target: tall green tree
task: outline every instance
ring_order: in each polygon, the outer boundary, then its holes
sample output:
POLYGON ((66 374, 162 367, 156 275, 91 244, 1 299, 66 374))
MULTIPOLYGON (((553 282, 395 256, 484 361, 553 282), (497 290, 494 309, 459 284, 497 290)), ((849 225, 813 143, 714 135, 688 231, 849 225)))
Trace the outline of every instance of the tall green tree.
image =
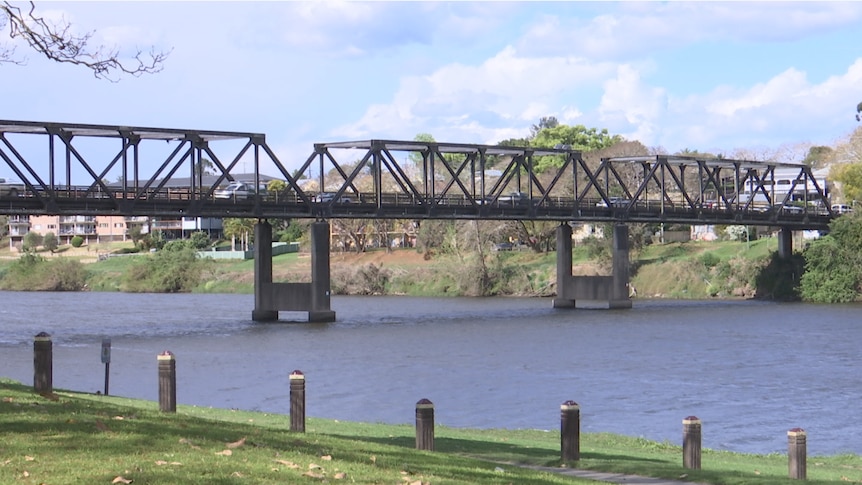
POLYGON ((255 220, 246 218, 228 218, 223 220, 223 230, 226 237, 230 237, 232 240, 232 249, 237 251, 236 244, 237 239, 239 239, 244 250, 247 246, 247 243, 252 240, 253 237, 255 220))
MULTIPOLYGON (((618 135, 610 135, 607 129, 588 128, 583 125, 570 126, 566 125, 558 125, 541 129, 531 141, 531 146, 547 148, 563 147, 584 152, 599 150, 607 148, 624 139, 618 135)), ((548 156, 538 159, 534 170, 539 173, 549 170, 554 170, 562 166, 564 161, 562 157, 548 156)))

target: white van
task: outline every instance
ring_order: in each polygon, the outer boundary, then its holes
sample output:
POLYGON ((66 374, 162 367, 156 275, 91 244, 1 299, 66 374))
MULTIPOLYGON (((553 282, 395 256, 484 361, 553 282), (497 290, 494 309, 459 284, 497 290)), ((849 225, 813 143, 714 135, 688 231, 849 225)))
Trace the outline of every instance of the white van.
POLYGON ((853 212, 853 208, 851 206, 843 204, 835 204, 831 206, 831 210, 834 214, 839 215, 853 212))

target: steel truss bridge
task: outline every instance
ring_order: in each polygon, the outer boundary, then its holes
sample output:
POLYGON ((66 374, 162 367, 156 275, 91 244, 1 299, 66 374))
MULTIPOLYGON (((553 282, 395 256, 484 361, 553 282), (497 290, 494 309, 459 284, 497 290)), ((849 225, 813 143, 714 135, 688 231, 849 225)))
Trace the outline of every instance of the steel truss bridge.
POLYGON ((234 217, 268 219, 305 218, 460 219, 534 220, 626 223, 741 224, 779 226, 789 229, 825 229, 833 216, 825 186, 814 177, 809 167, 795 164, 660 155, 608 158, 588 163, 579 152, 564 147, 539 148, 410 141, 374 140, 315 144, 307 159, 286 164, 267 143, 265 134, 252 133, 0 120, 0 173, 15 190, 10 192, 0 184, 0 215, 110 215, 168 217, 234 217), (233 180, 249 183, 252 194, 218 199, 216 191, 233 180), (283 180, 283 190, 266 190, 271 179, 283 180), (537 165, 557 167, 537 173, 537 165))

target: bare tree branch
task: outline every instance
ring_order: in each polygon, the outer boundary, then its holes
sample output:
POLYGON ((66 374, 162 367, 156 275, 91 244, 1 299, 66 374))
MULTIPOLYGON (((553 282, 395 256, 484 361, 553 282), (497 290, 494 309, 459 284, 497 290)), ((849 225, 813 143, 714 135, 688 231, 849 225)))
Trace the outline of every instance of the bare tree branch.
MULTIPOLYGON (((88 44, 95 32, 89 32, 79 35, 71 32, 71 24, 64 20, 54 23, 36 14, 34 2, 30 2, 30 8, 26 12, 4 0, 0 5, 0 29, 8 27, 10 39, 24 39, 32 49, 53 61, 83 66, 90 69, 96 78, 117 82, 121 74, 127 74, 137 77, 142 75, 161 71, 164 63, 170 52, 156 51, 152 46, 147 54, 139 49, 133 57, 134 61, 127 65, 120 61, 118 48, 102 46, 91 49, 88 44)), ((24 65, 26 60, 16 59, 14 46, 0 45, 0 64, 5 63, 24 65)))

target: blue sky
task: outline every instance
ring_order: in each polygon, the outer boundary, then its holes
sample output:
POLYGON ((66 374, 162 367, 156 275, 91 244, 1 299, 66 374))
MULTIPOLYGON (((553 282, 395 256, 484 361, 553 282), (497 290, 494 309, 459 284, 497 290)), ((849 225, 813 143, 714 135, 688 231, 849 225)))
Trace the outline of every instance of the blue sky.
POLYGON ((95 79, 88 70, 43 60, 19 46, 17 54, 27 56, 26 66, 0 65, 0 80, 4 94, 2 119, 255 132, 262 132, 286 166, 297 167, 311 153, 315 142, 379 139, 412 139, 417 133, 430 133, 439 141, 492 144, 503 139, 526 136, 541 116, 554 116, 566 124, 600 128, 672 153, 685 148, 728 154, 767 154, 782 150, 797 158, 807 144, 834 145, 856 129, 855 106, 862 98, 862 3, 781 2, 622 2, 451 2, 308 2, 36 2, 42 15, 65 18, 82 31, 96 30, 93 42, 129 48, 154 46, 172 52, 161 73, 111 83, 95 79))

